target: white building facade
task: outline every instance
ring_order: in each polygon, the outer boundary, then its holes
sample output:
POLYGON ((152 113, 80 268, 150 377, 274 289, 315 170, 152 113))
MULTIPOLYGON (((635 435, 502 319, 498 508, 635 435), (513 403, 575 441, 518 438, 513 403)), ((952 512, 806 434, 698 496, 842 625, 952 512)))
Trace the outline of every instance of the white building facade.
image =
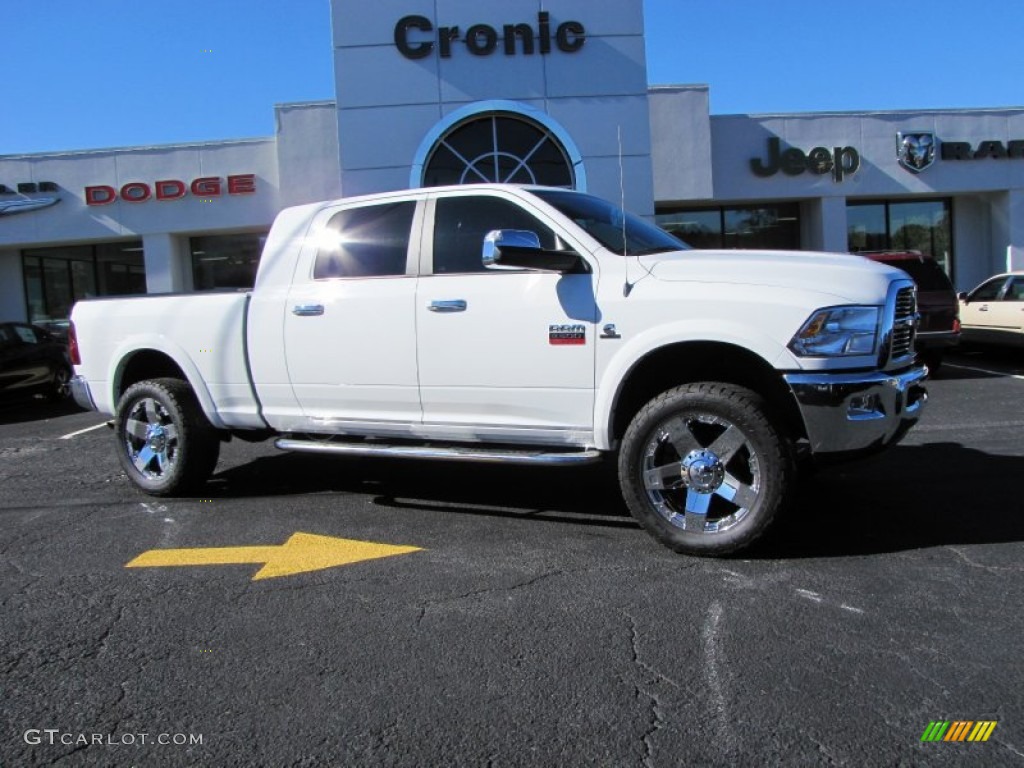
POLYGON ((849 251, 913 248, 934 254, 960 289, 968 289, 995 272, 1024 267, 1024 109, 710 116, 707 86, 648 86, 642 0, 415 0, 378 4, 332 0, 336 100, 276 106, 276 133, 271 138, 0 157, 0 319, 61 324, 74 301, 87 296, 251 286, 263 238, 278 211, 287 205, 409 187, 490 181, 568 186, 617 200, 698 246, 849 251))

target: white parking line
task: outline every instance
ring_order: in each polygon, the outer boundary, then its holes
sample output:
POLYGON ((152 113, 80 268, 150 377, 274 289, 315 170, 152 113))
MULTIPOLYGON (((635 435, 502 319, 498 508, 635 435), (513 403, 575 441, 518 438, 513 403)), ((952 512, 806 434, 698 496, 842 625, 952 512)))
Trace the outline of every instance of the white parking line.
POLYGON ((58 439, 67 440, 74 437, 100 428, 105 426, 110 422, 105 422, 86 428, 62 436, 58 439))
POLYGON ((946 362, 947 367, 983 373, 995 376, 1012 378, 1020 380, 1024 380, 1024 375, 1015 374, 991 370, 981 368, 950 363, 946 362))

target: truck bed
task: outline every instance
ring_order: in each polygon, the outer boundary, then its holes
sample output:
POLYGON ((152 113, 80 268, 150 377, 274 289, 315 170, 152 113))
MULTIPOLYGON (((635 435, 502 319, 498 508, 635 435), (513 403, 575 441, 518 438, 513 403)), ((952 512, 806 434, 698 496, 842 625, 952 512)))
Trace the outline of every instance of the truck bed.
POLYGON ((119 382, 124 371, 137 357, 151 351, 164 353, 177 362, 193 387, 205 412, 216 427, 250 429, 264 427, 248 370, 245 328, 250 292, 233 290, 222 292, 154 295, 86 300, 75 304, 72 317, 77 333, 82 363, 77 370, 90 381, 97 410, 113 415, 121 388, 119 382))

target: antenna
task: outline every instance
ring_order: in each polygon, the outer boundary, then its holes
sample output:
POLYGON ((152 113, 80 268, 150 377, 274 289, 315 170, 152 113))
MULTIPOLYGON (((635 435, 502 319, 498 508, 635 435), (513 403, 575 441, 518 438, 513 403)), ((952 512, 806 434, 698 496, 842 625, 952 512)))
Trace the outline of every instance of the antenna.
POLYGON ((625 282, 623 288, 623 293, 624 297, 628 297, 634 285, 629 281, 629 258, 627 252, 626 227, 625 206, 624 177, 622 141, 622 129, 620 124, 617 128, 618 150, 618 158, 620 182, 620 208, 622 223, 622 253, 625 263, 625 282))

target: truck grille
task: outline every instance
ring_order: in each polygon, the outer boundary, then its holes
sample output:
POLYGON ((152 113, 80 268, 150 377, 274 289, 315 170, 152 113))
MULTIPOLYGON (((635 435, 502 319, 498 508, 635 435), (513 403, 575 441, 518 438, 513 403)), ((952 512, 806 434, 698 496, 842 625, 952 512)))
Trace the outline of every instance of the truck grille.
POLYGON ((890 355, 890 360, 895 361, 913 353, 913 348, 916 325, 916 292, 912 285, 899 290, 896 296, 893 332, 890 355))

